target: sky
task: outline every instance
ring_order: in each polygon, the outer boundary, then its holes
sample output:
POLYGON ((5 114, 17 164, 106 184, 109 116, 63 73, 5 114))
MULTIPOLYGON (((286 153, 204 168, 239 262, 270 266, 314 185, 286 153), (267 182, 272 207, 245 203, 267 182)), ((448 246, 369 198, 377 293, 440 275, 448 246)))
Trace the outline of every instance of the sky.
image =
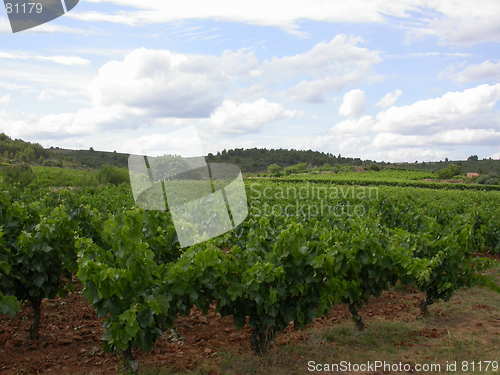
POLYGON ((29 30, 12 34, 4 7, 0 8, 0 132, 47 146, 99 150, 151 155, 172 154, 195 156, 226 149, 259 147, 315 150, 379 161, 413 161, 462 160, 471 155, 500 159, 500 0, 348 0, 275 0, 271 1, 185 0, 178 2, 151 0, 83 0, 71 11, 57 19, 29 30))

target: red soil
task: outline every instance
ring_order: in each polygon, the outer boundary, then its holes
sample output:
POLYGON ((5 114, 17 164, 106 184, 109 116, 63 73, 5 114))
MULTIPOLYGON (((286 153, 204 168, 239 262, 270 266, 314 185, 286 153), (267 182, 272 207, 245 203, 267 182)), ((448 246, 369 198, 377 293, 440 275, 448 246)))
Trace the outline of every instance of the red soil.
MULTIPOLYGON (((40 332, 41 338, 33 342, 27 338, 31 319, 31 309, 26 308, 14 318, 0 317, 0 375, 25 374, 115 374, 120 365, 118 360, 114 355, 104 352, 100 340, 103 332, 101 322, 79 291, 75 291, 66 297, 43 301, 43 312, 40 332)), ((193 308, 190 316, 178 318, 175 329, 181 336, 181 340, 177 342, 167 333, 159 339, 152 353, 135 353, 142 366, 169 367, 180 370, 194 368, 204 363, 216 370, 218 358, 217 353, 221 351, 230 352, 249 352, 249 329, 236 330, 231 317, 222 317, 213 310, 205 315, 193 308)), ((391 320, 413 321, 418 313, 417 307, 421 297, 420 293, 411 292, 386 292, 379 298, 374 299, 364 307, 360 314, 366 317, 384 317, 391 320)), ((315 320, 310 326, 317 327, 325 327, 350 318, 350 314, 344 306, 337 306, 326 316, 315 320)), ((295 330, 291 327, 277 337, 274 345, 282 345, 304 340, 306 336, 305 331, 295 330)), ((435 332, 422 332, 423 335, 430 336, 440 334, 435 332)))

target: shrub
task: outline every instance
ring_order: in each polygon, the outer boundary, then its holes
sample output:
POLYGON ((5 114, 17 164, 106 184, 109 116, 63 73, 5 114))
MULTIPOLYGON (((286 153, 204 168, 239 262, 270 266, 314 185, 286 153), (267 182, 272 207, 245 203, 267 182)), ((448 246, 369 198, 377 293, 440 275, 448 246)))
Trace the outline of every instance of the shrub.
POLYGON ((128 172, 124 169, 111 166, 103 166, 98 172, 97 176, 99 183, 104 184, 108 184, 119 185, 123 183, 129 183, 129 177, 128 172))
POLYGON ((376 164, 370 164, 367 168, 368 170, 375 171, 379 171, 382 169, 376 164))
POLYGON ((61 160, 57 160, 49 159, 44 161, 43 161, 42 165, 44 166, 51 167, 63 167, 63 163, 61 160))
POLYGON ((437 171, 437 174, 440 179, 448 179, 460 174, 460 167, 456 166, 458 165, 451 165, 445 168, 441 169, 437 171))
POLYGON ((1 173, 5 183, 10 184, 19 184, 23 186, 29 185, 36 177, 31 167, 27 164, 22 163, 24 164, 20 164, 8 166, 2 168, 1 173))
POLYGON ((477 178, 475 182, 479 184, 492 185, 500 185, 500 177, 492 175, 481 175, 481 176, 477 178))

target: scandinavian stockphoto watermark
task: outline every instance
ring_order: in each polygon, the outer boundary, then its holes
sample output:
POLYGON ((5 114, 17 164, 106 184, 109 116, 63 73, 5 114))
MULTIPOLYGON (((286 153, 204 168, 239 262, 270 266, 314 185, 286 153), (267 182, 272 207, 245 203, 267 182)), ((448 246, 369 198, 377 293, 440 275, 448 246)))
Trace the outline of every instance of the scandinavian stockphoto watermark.
POLYGON ((204 157, 183 157, 171 154, 163 156, 150 157, 139 155, 129 155, 129 171, 133 195, 137 206, 147 210, 169 211, 176 230, 179 241, 182 247, 186 247, 201 243, 225 233, 233 229, 244 221, 248 215, 247 198, 241 171, 238 166, 225 163, 208 163, 204 157))
POLYGON ((30 29, 56 19, 72 9, 79 3, 79 0, 4 0, 5 7, 12 31, 14 33, 30 29))
POLYGON ((367 215, 367 207, 363 202, 379 198, 379 187, 358 187, 348 186, 322 185, 307 182, 299 184, 286 183, 262 187, 259 183, 249 185, 248 193, 250 204, 250 213, 252 217, 267 216, 299 217, 308 219, 322 217, 359 217, 367 215))

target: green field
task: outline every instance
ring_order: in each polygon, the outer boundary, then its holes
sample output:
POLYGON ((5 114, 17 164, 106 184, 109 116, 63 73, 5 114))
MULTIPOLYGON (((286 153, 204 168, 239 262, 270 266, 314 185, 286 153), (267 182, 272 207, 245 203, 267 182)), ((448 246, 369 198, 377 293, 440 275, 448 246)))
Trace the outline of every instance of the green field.
POLYGON ((333 174, 334 173, 312 174, 304 174, 288 176, 287 178, 320 179, 330 180, 335 181, 356 180, 383 181, 393 181, 397 182, 410 180, 411 181, 416 181, 426 179, 432 179, 437 177, 433 172, 423 171, 399 170, 391 169, 385 169, 380 171, 345 172, 333 174))
MULTIPOLYGON (((232 317, 235 326, 249 331, 249 347, 279 373, 291 369, 280 363, 272 344, 293 321, 295 331, 327 316, 343 305, 357 328, 362 331, 367 322, 373 327, 362 337, 348 323, 310 335, 312 348, 319 342, 334 342, 346 351, 351 344, 362 348, 372 342, 384 353, 414 330, 432 327, 434 323, 368 322, 365 311, 374 299, 396 290, 414 290, 418 292, 417 310, 433 319, 434 305, 444 305, 464 288, 483 287, 498 291, 498 280, 488 273, 496 261, 476 254, 500 254, 500 191, 431 189, 437 184, 410 186, 429 176, 424 172, 387 171, 328 175, 294 175, 293 179, 246 179, 249 217, 234 230, 201 244, 181 250, 169 212, 147 211, 135 208, 129 185, 125 183, 115 185, 103 183, 103 173, 36 166, 34 180, 27 186, 3 183, 0 190, 0 220, 2 244, 0 256, 0 313, 15 315, 24 302, 35 312, 29 335, 35 341, 43 321, 42 301, 58 296, 70 286, 67 280, 77 279, 89 304, 104 321, 104 348, 121 356, 126 370, 134 372, 137 352, 150 352, 164 332, 176 327, 178 317, 189 317, 193 306, 206 313, 214 307, 222 317, 232 317)), ((220 366, 229 374, 261 373, 262 362, 247 359, 249 368, 239 366, 227 358, 220 366)), ((308 352, 303 346, 293 346, 285 350, 308 352)), ((206 223, 207 228, 217 220, 215 213, 206 223)))
POLYGON ((288 181, 293 183, 307 181, 311 183, 329 183, 339 185, 381 186, 414 187, 436 189, 465 190, 473 190, 500 191, 500 185, 492 185, 478 184, 471 180, 463 176, 461 182, 456 182, 440 181, 434 173, 421 171, 402 170, 386 169, 387 170, 375 171, 349 172, 331 173, 327 172, 314 174, 308 173, 293 174, 285 177, 250 177, 253 178, 268 178, 277 181, 288 181))

